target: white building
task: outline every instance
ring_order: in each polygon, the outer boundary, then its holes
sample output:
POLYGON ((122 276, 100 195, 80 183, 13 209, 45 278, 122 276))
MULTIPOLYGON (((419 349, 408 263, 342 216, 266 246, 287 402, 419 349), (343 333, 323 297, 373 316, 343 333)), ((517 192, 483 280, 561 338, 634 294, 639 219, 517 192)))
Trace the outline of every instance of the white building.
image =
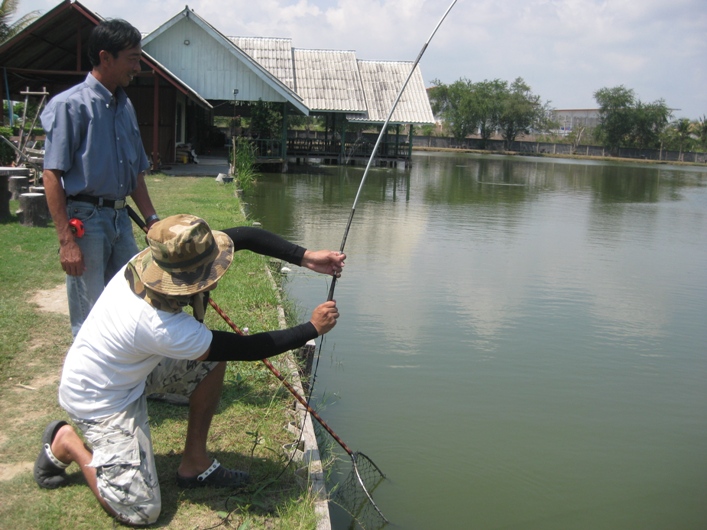
POLYGON ((599 109, 555 109, 553 112, 553 120, 559 123, 558 128, 554 132, 563 135, 569 134, 578 127, 593 128, 599 125, 600 121, 599 109))

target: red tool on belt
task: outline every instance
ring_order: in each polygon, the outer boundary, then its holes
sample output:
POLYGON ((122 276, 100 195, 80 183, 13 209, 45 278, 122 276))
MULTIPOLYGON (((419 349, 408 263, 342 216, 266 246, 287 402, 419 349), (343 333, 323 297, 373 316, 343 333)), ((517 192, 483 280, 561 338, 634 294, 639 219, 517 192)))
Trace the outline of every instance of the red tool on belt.
POLYGON ((73 234, 78 238, 82 238, 85 232, 83 223, 80 219, 74 218, 69 219, 69 225, 73 234))

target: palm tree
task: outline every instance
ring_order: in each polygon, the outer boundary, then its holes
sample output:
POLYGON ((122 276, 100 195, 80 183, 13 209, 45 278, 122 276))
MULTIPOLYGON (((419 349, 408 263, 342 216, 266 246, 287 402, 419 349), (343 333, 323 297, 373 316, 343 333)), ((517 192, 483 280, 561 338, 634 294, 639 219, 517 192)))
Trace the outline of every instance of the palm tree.
POLYGON ((686 118, 683 118, 678 120, 675 124, 675 133, 679 148, 679 160, 683 161, 683 149, 688 143, 690 139, 691 125, 690 120, 686 118))
POLYGON ((701 147, 707 150, 707 116, 702 116, 695 124, 695 132, 698 138, 699 144, 700 142, 701 147))
POLYGON ((35 20, 39 16, 39 11, 33 11, 22 16, 18 19, 11 22, 10 21, 14 16, 18 8, 19 0, 0 0, 0 45, 21 31, 35 20))

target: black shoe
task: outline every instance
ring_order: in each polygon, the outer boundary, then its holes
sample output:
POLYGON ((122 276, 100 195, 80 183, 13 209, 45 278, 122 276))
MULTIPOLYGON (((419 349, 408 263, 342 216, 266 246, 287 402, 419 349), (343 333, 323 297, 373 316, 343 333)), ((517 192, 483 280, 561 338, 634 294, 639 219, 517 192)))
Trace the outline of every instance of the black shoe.
POLYGON ((62 426, 67 425, 66 421, 56 420, 48 424, 45 430, 42 439, 42 447, 34 465, 34 474, 35 480, 40 487, 46 489, 55 489, 65 484, 67 480, 65 470, 68 466, 59 461, 51 451, 51 445, 57 433, 62 426))
POLYGON ((206 471, 195 477, 183 477, 177 473, 177 482, 178 486, 185 489, 189 489, 203 487, 230 488, 239 488, 244 486, 249 483, 250 479, 249 474, 243 471, 235 470, 231 470, 224 467, 215 459, 212 464, 206 471))

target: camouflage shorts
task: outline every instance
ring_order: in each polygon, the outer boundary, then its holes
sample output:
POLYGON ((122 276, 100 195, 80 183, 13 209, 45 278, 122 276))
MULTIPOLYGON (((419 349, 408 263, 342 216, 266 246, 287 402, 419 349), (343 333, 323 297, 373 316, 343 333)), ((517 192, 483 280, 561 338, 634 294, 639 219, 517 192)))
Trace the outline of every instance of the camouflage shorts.
POLYGON ((161 510, 161 495, 155 463, 149 426, 146 395, 152 392, 167 392, 189 396, 200 382, 218 363, 205 363, 194 361, 178 361, 166 359, 148 376, 146 392, 123 411, 97 420, 89 420, 72 417, 73 422, 81 429, 88 444, 92 448, 93 456, 90 466, 96 468, 98 490, 101 496, 116 513, 122 522, 134 525, 147 525, 155 522, 161 510))
POLYGON ((196 387, 218 363, 214 362, 207 362, 180 360, 170 359, 166 358, 150 373, 146 381, 145 395, 156 393, 175 394, 189 397, 196 387))

